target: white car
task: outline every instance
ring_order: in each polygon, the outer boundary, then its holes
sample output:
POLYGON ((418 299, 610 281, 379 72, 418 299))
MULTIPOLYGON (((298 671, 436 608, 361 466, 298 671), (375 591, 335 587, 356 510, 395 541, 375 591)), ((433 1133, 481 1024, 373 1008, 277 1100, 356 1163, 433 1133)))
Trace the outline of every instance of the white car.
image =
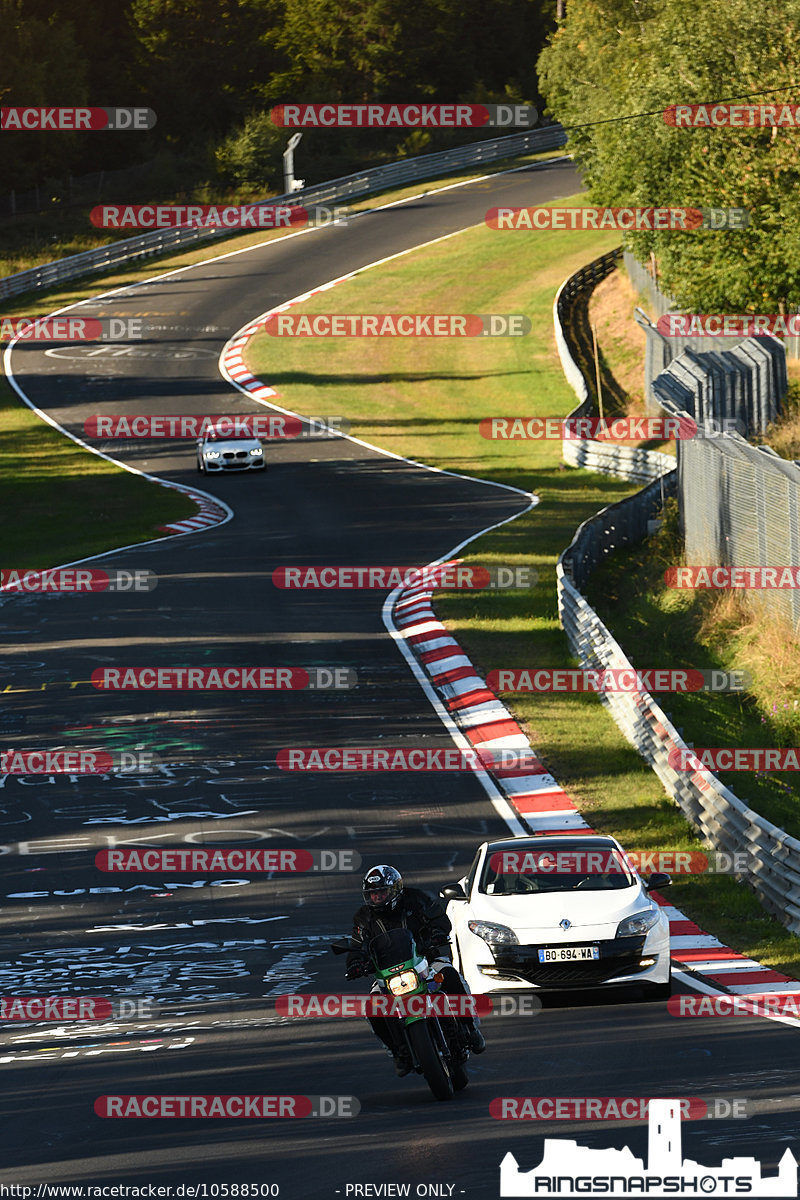
POLYGON ((197 439, 197 470, 203 473, 249 470, 264 470, 266 466, 263 446, 259 438, 246 434, 221 434, 212 427, 207 430, 203 437, 197 439))
POLYGON ((482 843, 467 876, 441 890, 453 928, 452 939, 455 962, 474 993, 528 989, 566 989, 645 985, 647 998, 664 999, 671 993, 669 922, 665 912, 649 897, 649 890, 670 884, 670 876, 656 873, 643 883, 614 838, 601 835, 543 835, 482 843))

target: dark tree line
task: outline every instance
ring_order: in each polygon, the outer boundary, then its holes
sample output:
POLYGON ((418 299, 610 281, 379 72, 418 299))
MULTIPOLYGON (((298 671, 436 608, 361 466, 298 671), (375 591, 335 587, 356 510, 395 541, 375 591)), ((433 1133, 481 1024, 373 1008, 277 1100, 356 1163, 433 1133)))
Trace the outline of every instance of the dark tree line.
MULTIPOLYGON (((268 109, 282 101, 512 100, 540 104, 534 63, 555 23, 555 0, 428 0, 205 0, 67 0, 0 0, 0 102, 4 105, 146 105, 157 112, 157 127, 150 133, 4 133, 1 141, 0 192, 30 187, 51 178, 125 166, 161 155, 190 156, 228 182, 263 183, 280 174, 280 155, 287 137, 267 120, 268 109)), ((304 159, 424 151, 435 133, 324 131, 304 134, 304 159)))

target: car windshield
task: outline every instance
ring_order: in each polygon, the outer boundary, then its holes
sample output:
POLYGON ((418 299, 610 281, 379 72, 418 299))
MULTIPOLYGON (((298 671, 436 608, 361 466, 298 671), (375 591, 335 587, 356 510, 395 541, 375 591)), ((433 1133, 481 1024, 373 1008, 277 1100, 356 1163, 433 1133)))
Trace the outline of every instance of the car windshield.
POLYGON ((242 432, 234 432, 230 434, 209 430, 206 435, 206 440, 210 442, 225 441, 235 441, 239 440, 250 441, 254 440, 253 434, 242 432))
POLYGON ((555 892, 617 890, 636 885, 636 880, 617 847, 578 845, 573 843, 541 847, 518 848, 512 845, 493 848, 486 856, 479 884, 479 892, 489 895, 525 895, 555 892))

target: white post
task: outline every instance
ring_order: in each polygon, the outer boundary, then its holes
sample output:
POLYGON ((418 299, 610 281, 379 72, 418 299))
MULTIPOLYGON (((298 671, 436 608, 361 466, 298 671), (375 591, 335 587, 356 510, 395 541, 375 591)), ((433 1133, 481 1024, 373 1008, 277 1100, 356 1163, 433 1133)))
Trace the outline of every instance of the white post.
POLYGON ((291 136, 286 150, 283 155, 285 190, 285 194, 291 194, 295 189, 293 153, 295 148, 299 143, 302 137, 302 133, 296 133, 291 136))

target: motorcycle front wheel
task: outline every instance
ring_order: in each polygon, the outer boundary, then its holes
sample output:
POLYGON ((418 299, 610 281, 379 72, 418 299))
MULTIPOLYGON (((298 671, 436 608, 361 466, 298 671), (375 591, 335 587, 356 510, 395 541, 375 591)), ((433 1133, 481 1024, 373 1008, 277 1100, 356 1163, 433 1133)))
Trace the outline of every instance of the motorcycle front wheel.
POLYGON ((406 1033, 414 1056, 435 1098, 440 1101, 451 1099, 454 1093, 454 1087, 448 1069, 434 1043, 427 1020, 419 1020, 406 1027, 406 1033))

